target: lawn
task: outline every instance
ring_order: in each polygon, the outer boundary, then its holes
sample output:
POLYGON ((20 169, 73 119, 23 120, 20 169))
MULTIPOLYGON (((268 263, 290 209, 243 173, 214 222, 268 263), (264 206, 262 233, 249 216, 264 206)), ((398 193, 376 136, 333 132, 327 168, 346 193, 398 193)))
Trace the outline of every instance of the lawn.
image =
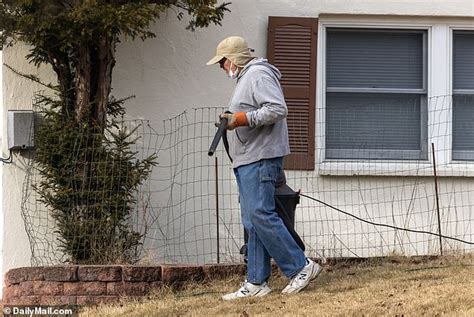
POLYGON ((210 281, 200 284, 190 283, 181 290, 165 289, 140 302, 123 300, 122 305, 85 308, 79 316, 244 316, 379 316, 383 315, 390 316, 474 316, 474 253, 463 256, 448 257, 428 260, 398 257, 394 257, 358 264, 341 263, 331 266, 326 266, 322 274, 302 292, 291 296, 279 294, 288 281, 278 273, 270 280, 271 293, 265 297, 245 299, 228 302, 221 301, 221 295, 237 289, 242 277, 234 276, 224 280, 210 281))

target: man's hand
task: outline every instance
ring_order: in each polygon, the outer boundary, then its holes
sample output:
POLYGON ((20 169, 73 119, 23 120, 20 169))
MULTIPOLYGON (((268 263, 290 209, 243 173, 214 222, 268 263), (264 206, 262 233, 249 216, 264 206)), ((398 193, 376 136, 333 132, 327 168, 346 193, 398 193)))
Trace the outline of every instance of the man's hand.
POLYGON ((220 119, 225 118, 228 120, 227 127, 228 130, 232 130, 240 126, 247 126, 249 125, 246 114, 245 112, 239 112, 235 113, 224 113, 219 116, 220 119))

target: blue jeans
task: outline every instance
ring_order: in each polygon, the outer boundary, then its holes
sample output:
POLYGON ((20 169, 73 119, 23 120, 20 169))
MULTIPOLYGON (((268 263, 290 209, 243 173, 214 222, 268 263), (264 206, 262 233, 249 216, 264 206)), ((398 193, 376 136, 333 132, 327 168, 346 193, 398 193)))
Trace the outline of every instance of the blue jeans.
POLYGON ((273 258, 283 273, 288 277, 292 277, 304 267, 306 261, 304 253, 294 240, 276 211, 275 206, 275 182, 282 168, 283 157, 270 159, 264 159, 257 162, 235 168, 234 171, 239 188, 242 219, 243 224, 248 234, 248 244, 247 281, 256 284, 261 284, 269 278, 271 273, 271 263, 269 259, 273 258))

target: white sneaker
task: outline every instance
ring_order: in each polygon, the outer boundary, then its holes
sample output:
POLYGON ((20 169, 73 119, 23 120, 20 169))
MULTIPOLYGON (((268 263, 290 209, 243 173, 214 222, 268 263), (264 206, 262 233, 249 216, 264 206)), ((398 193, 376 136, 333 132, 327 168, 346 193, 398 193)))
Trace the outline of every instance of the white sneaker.
POLYGON ((318 264, 311 260, 312 259, 306 258, 306 264, 302 270, 293 277, 288 285, 283 289, 282 293, 292 294, 293 293, 297 293, 303 289, 322 272, 322 267, 318 264))
POLYGON ((266 295, 271 292, 271 290, 266 282, 260 285, 256 285, 246 281, 242 283, 241 288, 237 291, 236 292, 227 294, 222 297, 223 300, 232 300, 240 298, 249 297, 261 297, 266 295))

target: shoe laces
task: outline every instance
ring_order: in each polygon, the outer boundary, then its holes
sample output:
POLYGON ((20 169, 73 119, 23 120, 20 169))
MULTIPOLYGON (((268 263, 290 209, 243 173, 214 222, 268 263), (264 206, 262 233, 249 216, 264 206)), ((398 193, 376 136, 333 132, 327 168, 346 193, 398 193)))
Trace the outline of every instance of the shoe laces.
POLYGON ((246 279, 245 281, 241 282, 239 291, 244 290, 251 291, 248 288, 248 283, 246 279))

